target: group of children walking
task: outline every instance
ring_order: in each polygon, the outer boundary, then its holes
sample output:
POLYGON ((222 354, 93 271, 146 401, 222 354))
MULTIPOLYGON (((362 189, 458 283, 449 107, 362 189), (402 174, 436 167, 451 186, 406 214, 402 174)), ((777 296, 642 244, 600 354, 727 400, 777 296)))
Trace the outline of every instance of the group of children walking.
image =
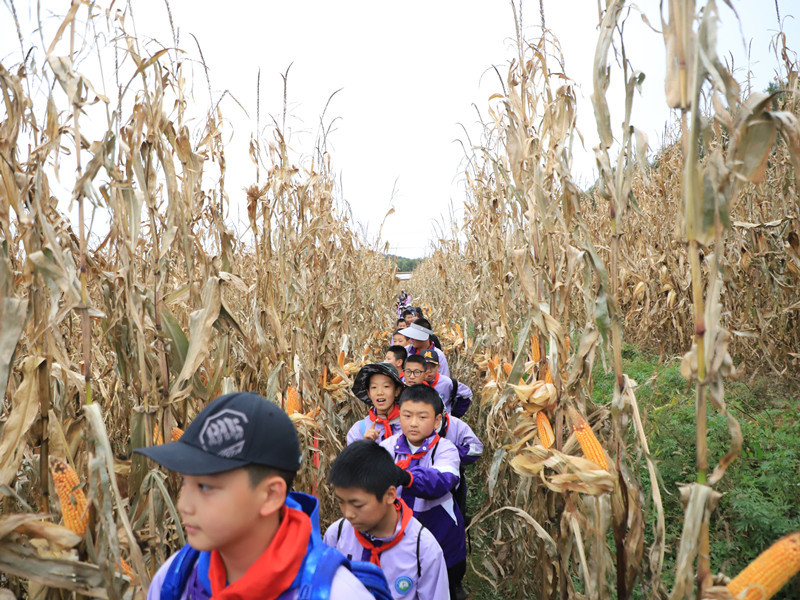
POLYGON ((178 506, 189 543, 164 563, 151 583, 147 600, 228 600, 361 599, 381 598, 433 600, 466 598, 461 582, 466 571, 466 485, 463 468, 480 457, 484 446, 461 418, 469 407, 473 395, 467 386, 450 378, 446 357, 431 339, 431 325, 417 314, 396 332, 383 362, 364 365, 355 377, 352 392, 367 405, 367 415, 352 426, 347 435, 347 445, 331 464, 328 479, 343 515, 321 534, 317 499, 290 489, 301 461, 299 441, 292 421, 279 407, 254 393, 233 393, 214 399, 192 422, 178 442, 136 450, 184 477, 178 506))

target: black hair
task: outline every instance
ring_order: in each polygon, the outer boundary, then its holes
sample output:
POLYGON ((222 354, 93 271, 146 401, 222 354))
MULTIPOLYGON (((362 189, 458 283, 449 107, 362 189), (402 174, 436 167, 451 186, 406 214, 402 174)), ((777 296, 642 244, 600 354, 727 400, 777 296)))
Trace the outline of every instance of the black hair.
POLYGON ((328 481, 334 488, 360 489, 374 495, 381 500, 391 486, 399 486, 398 472, 391 454, 372 440, 363 439, 346 446, 334 460, 329 470, 328 481))
POLYGON ((426 319, 420 316, 415 322, 416 325, 427 328, 427 329, 431 330, 433 329, 429 321, 426 319))
POLYGON ((409 356, 405 359, 405 363, 406 367, 409 363, 418 363, 424 366, 425 366, 425 362, 421 355, 417 354, 414 354, 409 356))
POLYGON ((402 408, 403 402, 419 402, 427 404, 433 407, 435 415, 441 415, 444 411, 444 404, 438 392, 433 388, 425 384, 417 384, 406 387, 402 392, 398 401, 398 405, 402 408))
POLYGON ((405 326, 405 319, 401 318, 398 318, 396 325, 402 323, 404 324, 404 328, 405 326))
POLYGON ((405 309, 401 314, 401 316, 405 317, 403 316, 410 314, 415 314, 415 311, 411 309, 405 309))
POLYGON ((408 353, 404 346, 396 345, 390 345, 386 351, 387 352, 391 352, 394 354, 395 358, 401 360, 405 361, 408 355, 408 353))
POLYGON ((265 479, 272 476, 279 476, 286 482, 287 492, 291 491, 296 474, 295 472, 287 471, 269 466, 251 463, 243 467, 247 473, 250 481, 251 488, 255 488, 265 479))

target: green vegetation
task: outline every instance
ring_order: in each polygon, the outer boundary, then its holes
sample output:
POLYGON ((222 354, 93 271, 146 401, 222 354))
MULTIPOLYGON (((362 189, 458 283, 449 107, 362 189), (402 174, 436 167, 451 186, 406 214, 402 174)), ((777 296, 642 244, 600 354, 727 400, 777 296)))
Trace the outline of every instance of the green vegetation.
POLYGON ((423 258, 409 258, 392 255, 388 253, 387 257, 393 260, 396 264, 399 272, 410 272, 414 270, 418 264, 422 262, 423 258))
MULTIPOLYGON (((717 488, 725 494, 711 520, 711 570, 733 577, 761 552, 781 536, 800 529, 800 405, 797 392, 770 378, 760 378, 753 381, 731 382, 726 389, 726 405, 740 423, 744 439, 742 454, 731 466, 717 488)), ((678 485, 695 479, 695 424, 694 391, 680 373, 680 361, 676 358, 662 363, 658 357, 627 346, 623 353, 623 368, 639 385, 636 392, 651 449, 657 461, 666 492, 664 497, 667 531, 664 577, 669 588, 672 584, 675 560, 683 522, 678 485)), ((709 458, 717 461, 727 449, 729 437, 725 418, 710 409, 709 428, 709 458)), ((595 370, 594 402, 608 405, 613 393, 613 373, 605 373, 599 364, 595 370)), ((465 582, 475 600, 487 600, 498 597, 491 586, 469 569, 465 582)), ((470 503, 474 511, 479 509, 486 493, 482 482, 470 480, 470 503)), ((775 600, 800 599, 800 578, 796 577, 775 596, 775 600)), ((473 561, 479 566, 479 558, 492 547, 492 538, 473 539, 473 561)), ((646 533, 650 545, 654 515, 650 515, 651 521, 646 533)), ((525 598, 536 599, 536 594, 525 594, 525 598)))

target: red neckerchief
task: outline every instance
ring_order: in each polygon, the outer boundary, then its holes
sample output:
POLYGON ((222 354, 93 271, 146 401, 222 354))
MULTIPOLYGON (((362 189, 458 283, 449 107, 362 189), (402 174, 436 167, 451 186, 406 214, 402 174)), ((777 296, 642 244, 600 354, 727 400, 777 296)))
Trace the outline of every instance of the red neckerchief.
POLYGON ((437 433, 428 445, 426 450, 421 450, 415 453, 409 455, 405 458, 397 460, 396 465, 403 469, 408 469, 410 465, 411 460, 421 458, 426 455, 429 451, 433 449, 439 441, 441 436, 437 433))
POLYGON ((355 536, 359 543, 366 549, 371 552, 369 562, 380 567, 380 554, 385 551, 397 545, 403 539, 406 528, 412 516, 412 511, 403 500, 398 498, 395 502, 395 508, 398 513, 398 519, 401 525, 399 530, 392 539, 377 546, 363 535, 358 530, 354 529, 355 536))
POLYGON ((404 377, 404 370, 401 370, 399 373, 399 376, 402 380, 404 377))
POLYGON ((393 404, 393 406, 386 417, 380 417, 376 412, 374 407, 369 409, 369 419, 377 424, 383 425, 384 429, 384 439, 387 439, 393 435, 391 427, 390 421, 399 417, 400 413, 399 407, 397 404, 393 404))
POLYGON ((269 546, 245 573, 243 577, 227 586, 227 575, 225 566, 218 551, 212 550, 208 572, 213 600, 275 600, 290 587, 300 569, 308 547, 312 529, 310 518, 302 511, 283 506, 280 525, 269 546))

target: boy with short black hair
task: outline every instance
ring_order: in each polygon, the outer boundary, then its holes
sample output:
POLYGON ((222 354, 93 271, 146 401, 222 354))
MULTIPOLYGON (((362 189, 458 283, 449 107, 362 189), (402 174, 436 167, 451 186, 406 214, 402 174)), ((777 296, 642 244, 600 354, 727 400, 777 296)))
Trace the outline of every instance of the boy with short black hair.
POLYGON ((410 341, 407 337, 400 333, 400 329, 394 331, 392 338, 392 345, 399 345, 405 348, 405 347, 409 345, 410 341))
POLYGON ((430 349, 436 353, 439 361, 439 371, 444 375, 449 376, 449 366, 443 352, 432 343, 430 336, 433 332, 429 329, 418 325, 417 323, 413 323, 408 327, 399 331, 399 333, 410 339, 410 345, 406 346, 409 356, 422 353, 425 350, 430 349))
POLYGON ((444 403, 446 411, 456 417, 460 417, 465 414, 471 403, 473 395, 471 389, 461 382, 452 379, 448 376, 440 373, 439 368, 438 356, 433 350, 427 349, 421 353, 421 357, 424 362, 424 381, 438 392, 444 403))
POLYGON ((404 381, 408 386, 412 385, 425 384, 425 370, 426 368, 424 360, 421 355, 411 355, 406 358, 404 372, 404 381))
POLYGON ((405 385, 394 365, 385 362, 366 364, 356 375, 352 389, 354 395, 370 406, 367 416, 353 425, 347 434, 346 441, 348 445, 360 439, 368 439, 374 442, 380 442, 385 439, 400 431, 399 408, 396 401, 405 385))
POLYGON ((449 598, 447 571, 442 550, 432 533, 422 526, 405 502, 397 497, 397 486, 408 483, 411 478, 408 473, 394 464, 390 455, 377 445, 366 440, 360 440, 346 447, 333 462, 328 477, 343 516, 328 528, 324 537, 325 543, 335 548, 350 559, 369 561, 381 567, 387 577, 393 597, 397 600, 439 600, 449 598))
POLYGON ((385 354, 384 361, 393 365, 397 368, 401 379, 403 378, 404 365, 407 354, 405 347, 398 345, 390 345, 385 354))
POLYGON ((452 598, 463 597, 461 582, 466 571, 466 547, 463 517, 452 492, 458 485, 460 478, 460 459, 458 450, 452 442, 437 433, 442 423, 444 407, 440 397, 433 388, 423 384, 407 387, 400 395, 400 420, 402 432, 387 439, 380 444, 394 457, 395 463, 409 473, 411 481, 398 490, 399 496, 414 510, 414 514, 432 533, 443 549, 447 565, 450 593, 452 598))
POLYGON ((177 442, 135 450, 171 470, 184 475, 177 507, 186 530, 188 544, 163 564, 149 585, 148 600, 198 600, 234 598, 253 598, 272 600, 294 600, 301 586, 329 590, 330 598, 370 600, 373 596, 346 567, 346 559, 326 549, 319 535, 318 506, 316 498, 288 490, 301 461, 299 440, 291 418, 276 405, 257 394, 242 392, 220 396, 201 411, 177 442))

